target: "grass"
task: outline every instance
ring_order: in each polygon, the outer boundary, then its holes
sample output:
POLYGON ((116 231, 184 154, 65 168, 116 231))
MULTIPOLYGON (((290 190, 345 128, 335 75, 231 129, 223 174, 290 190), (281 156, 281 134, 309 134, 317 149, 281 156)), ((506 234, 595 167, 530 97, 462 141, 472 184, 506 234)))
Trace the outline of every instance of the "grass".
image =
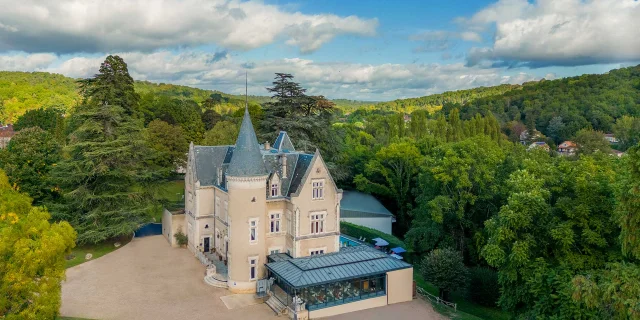
MULTIPOLYGON (((180 203, 183 207, 184 184, 184 180, 174 180, 163 183, 158 190, 158 195, 161 200, 167 204, 167 208, 171 210, 171 206, 180 205, 180 203)), ((153 213, 153 218, 156 223, 162 222, 163 207, 158 207, 153 213)))
POLYGON ((78 246, 73 249, 71 253, 72 258, 66 261, 66 268, 69 268, 78 265, 87 261, 93 260, 105 255, 117 249, 114 245, 114 243, 118 242, 123 246, 131 240, 131 235, 127 235, 116 239, 108 240, 104 242, 97 244, 78 246), (92 253, 92 257, 90 260, 86 260, 85 257, 88 253, 92 253))
MULTIPOLYGON (((463 293, 454 292, 450 295, 452 302, 457 303, 457 311, 455 311, 450 308, 440 304, 433 304, 435 310, 453 319, 470 320, 489 319, 506 320, 511 319, 511 314, 500 309, 483 306, 475 303, 466 298, 463 293)), ((424 289, 428 292, 434 295, 438 296, 438 289, 430 283, 424 280, 421 275, 414 271, 414 280, 416 281, 416 285, 424 289)))

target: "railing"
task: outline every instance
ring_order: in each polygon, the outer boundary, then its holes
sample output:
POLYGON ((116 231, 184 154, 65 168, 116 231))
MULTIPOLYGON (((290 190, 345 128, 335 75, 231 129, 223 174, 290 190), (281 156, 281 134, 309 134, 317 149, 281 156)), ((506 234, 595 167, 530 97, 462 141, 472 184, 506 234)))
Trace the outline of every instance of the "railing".
POLYGON ((444 305, 454 309, 454 311, 457 311, 457 304, 455 303, 449 302, 442 299, 437 296, 431 294, 424 289, 420 287, 417 287, 417 293, 424 298, 429 300, 429 301, 444 305))

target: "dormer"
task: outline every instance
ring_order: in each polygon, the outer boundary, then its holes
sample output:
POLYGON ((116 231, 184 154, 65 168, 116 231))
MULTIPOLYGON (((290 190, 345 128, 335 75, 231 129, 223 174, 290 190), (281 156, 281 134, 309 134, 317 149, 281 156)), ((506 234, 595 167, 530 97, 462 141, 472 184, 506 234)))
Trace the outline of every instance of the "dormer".
POLYGON ((281 181, 277 173, 273 173, 271 177, 272 178, 268 180, 268 189, 267 187, 269 197, 272 198, 281 196, 281 181))

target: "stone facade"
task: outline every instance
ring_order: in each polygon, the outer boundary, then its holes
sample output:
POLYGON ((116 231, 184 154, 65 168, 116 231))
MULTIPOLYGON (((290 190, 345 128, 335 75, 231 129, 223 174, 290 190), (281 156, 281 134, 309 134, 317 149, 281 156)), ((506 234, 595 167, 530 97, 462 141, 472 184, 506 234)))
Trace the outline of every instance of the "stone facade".
POLYGON ((339 252, 339 215, 342 190, 338 189, 319 152, 312 154, 296 151, 286 132, 280 132, 274 143, 258 144, 248 112, 246 111, 236 144, 232 146, 200 146, 190 145, 185 178, 185 232, 189 240, 188 248, 193 252, 213 252, 227 262, 229 271, 227 283, 230 291, 238 293, 256 292, 256 281, 265 277, 267 256, 274 252, 286 253, 295 258, 321 253, 339 252))

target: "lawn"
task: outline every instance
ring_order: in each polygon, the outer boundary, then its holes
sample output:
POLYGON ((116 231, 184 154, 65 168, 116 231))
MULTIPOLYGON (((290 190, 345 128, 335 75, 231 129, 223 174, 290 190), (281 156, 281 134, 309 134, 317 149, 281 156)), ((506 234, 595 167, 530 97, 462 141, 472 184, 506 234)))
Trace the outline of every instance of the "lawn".
POLYGON ((184 179, 168 181, 162 184, 158 189, 158 196, 164 204, 164 207, 160 206, 153 213, 153 220, 157 223, 161 222, 164 208, 165 207, 170 210, 175 209, 179 207, 183 208, 184 204, 183 196, 184 194, 184 179))
POLYGON ((69 268, 78 265, 87 261, 90 261, 85 259, 86 254, 91 253, 92 257, 90 260, 96 259, 113 251, 117 249, 114 244, 120 241, 121 247, 128 243, 132 237, 131 235, 127 235, 119 238, 106 241, 98 244, 77 246, 72 251, 69 257, 73 258, 66 260, 66 268, 69 268))
MULTIPOLYGON (((451 295, 451 302, 457 303, 457 311, 443 305, 437 304, 433 304, 434 308, 439 312, 454 319, 468 320, 489 319, 507 320, 511 318, 511 315, 507 312, 497 308, 492 308, 479 305, 471 301, 467 300, 463 293, 453 292, 451 295)), ((414 272, 414 280, 416 281, 416 285, 424 289, 428 292, 434 295, 438 296, 438 289, 430 283, 425 281, 422 276, 414 272)))

